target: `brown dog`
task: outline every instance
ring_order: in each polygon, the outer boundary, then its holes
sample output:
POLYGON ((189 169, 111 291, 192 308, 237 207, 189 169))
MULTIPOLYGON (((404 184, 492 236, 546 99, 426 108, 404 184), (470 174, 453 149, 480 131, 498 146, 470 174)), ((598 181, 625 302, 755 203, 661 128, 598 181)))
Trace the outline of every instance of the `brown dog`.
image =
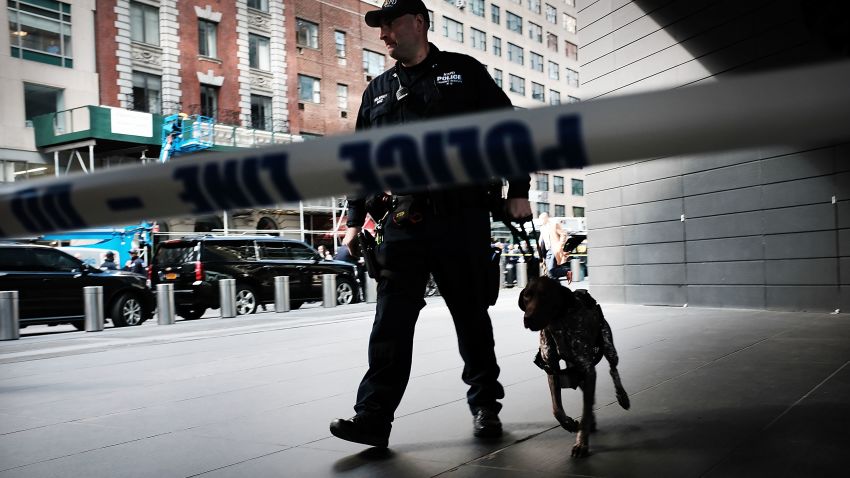
POLYGON ((618 356, 614 346, 612 332, 599 306, 586 290, 581 289, 574 292, 563 286, 556 280, 546 277, 531 279, 519 297, 519 308, 524 311, 524 326, 533 331, 540 331, 540 348, 534 363, 547 372, 554 416, 563 428, 571 432, 577 432, 576 442, 571 453, 574 457, 586 457, 589 452, 589 436, 596 428, 594 410, 596 375, 595 367, 604 355, 609 363, 618 402, 625 410, 630 408, 629 398, 623 387, 617 370, 618 356), (560 388, 581 388, 583 395, 583 409, 580 424, 564 413, 560 388))

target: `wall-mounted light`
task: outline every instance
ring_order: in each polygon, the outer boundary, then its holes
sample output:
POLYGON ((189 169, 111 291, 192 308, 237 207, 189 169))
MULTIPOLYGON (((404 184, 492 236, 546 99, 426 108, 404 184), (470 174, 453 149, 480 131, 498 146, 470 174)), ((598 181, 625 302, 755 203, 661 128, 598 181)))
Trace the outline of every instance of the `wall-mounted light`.
POLYGON ((38 168, 27 169, 29 170, 19 171, 14 173, 15 176, 23 174, 39 172, 47 170, 47 167, 36 167, 38 168))

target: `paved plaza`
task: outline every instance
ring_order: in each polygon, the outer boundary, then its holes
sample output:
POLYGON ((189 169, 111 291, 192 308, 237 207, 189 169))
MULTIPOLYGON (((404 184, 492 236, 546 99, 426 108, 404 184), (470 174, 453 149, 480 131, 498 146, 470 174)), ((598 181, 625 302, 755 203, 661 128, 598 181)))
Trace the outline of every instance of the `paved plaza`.
MULTIPOLYGON (((597 412, 599 432, 592 436, 590 458, 578 460, 568 455, 575 436, 558 427, 551 413, 545 375, 532 364, 538 337, 522 328, 516 290, 506 290, 491 311, 506 397, 501 414, 506 435, 495 441, 473 439, 454 330, 441 297, 430 298, 418 324, 411 382, 394 423, 389 450, 381 451, 335 439, 327 429, 332 418, 351 416, 357 384, 366 368, 366 347, 374 306, 365 304, 326 309, 314 304, 286 314, 263 313, 236 319, 209 318, 159 327, 154 320, 142 326, 91 333, 27 330, 20 340, 0 343, 0 478, 13 477, 479 477, 579 476, 616 477, 845 476, 850 463, 850 315, 615 305, 604 305, 621 358, 620 371, 633 406, 626 412, 616 404, 605 361, 600 366, 597 412)), ((579 414, 579 392, 565 392, 567 413, 579 414)))

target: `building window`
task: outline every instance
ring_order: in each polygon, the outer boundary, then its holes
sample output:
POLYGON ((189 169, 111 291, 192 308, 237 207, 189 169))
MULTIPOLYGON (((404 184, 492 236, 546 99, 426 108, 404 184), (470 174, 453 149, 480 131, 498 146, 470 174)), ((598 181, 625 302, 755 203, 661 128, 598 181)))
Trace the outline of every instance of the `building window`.
POLYGON ((567 67, 566 72, 566 76, 567 84, 570 86, 579 87, 579 75, 578 71, 573 70, 567 67))
POLYGON ((319 48, 318 37, 318 24, 314 23, 298 18, 296 18, 296 45, 300 47, 305 47, 317 49, 319 48))
POLYGON ((217 115, 218 103, 218 87, 202 84, 200 87, 200 114, 214 119, 217 115))
POLYGON ((444 22, 443 29, 443 35, 448 38, 459 42, 463 44, 463 24, 447 17, 443 17, 444 22))
POLYGON ((316 103, 320 103, 320 79, 300 74, 298 76, 298 92, 300 101, 316 103))
POLYGON ((471 27, 472 47, 486 52, 486 35, 484 31, 481 31, 471 27))
POLYGON ((513 62, 520 65, 524 65, 524 50, 519 46, 509 42, 508 45, 508 57, 509 61, 513 62))
POLYGON ((199 49, 199 53, 200 55, 212 58, 217 58, 217 24, 203 19, 198 19, 199 49))
POLYGON ((157 114, 161 114, 161 80, 159 76, 134 71, 132 75, 132 90, 133 94, 132 103, 132 109, 136 111, 140 111, 157 114))
POLYGON ((577 61, 578 59, 578 46, 568 41, 565 41, 565 53, 567 58, 577 61))
POLYGON ((577 27, 576 18, 571 16, 566 13, 562 13, 562 24, 563 28, 567 30, 567 32, 572 33, 577 33, 577 27))
POLYGON ((70 4, 50 0, 25 2, 14 0, 8 0, 8 15, 11 53, 12 57, 71 68, 73 67, 72 52, 70 4))
POLYGON ((566 207, 563 205, 555 205, 554 208, 554 217, 565 217, 566 215, 566 207))
POLYGON ((501 39, 498 37, 493 36, 493 54, 496 56, 502 56, 502 52, 501 39))
POLYGON ((559 91, 555 90, 550 90, 550 92, 549 99, 550 97, 549 104, 552 105, 557 105, 561 104, 560 93, 559 91))
POLYGON ((434 12, 430 10, 428 10, 429 22, 429 31, 435 31, 434 20, 434 12))
POLYGON ((154 45, 159 45, 159 8, 137 2, 130 2, 131 38, 134 41, 154 45))
POLYGON ((541 26, 533 22, 529 22, 529 29, 528 31, 529 35, 529 39, 534 40, 542 44, 542 33, 543 31, 541 26))
POLYGON ((580 98, 572 96, 568 96, 568 103, 576 103, 580 101, 580 98))
POLYGON ((530 53, 531 61, 531 69, 539 72, 543 72, 543 63, 544 61, 543 56, 533 52, 530 53))
POLYGON ((384 72, 385 66, 385 59, 384 55, 368 50, 364 49, 363 58, 363 68, 369 76, 375 77, 384 72))
POLYGON ((270 42, 269 38, 249 33, 249 67, 270 72, 270 42))
POLYGON ((32 126, 32 119, 36 116, 53 113, 64 109, 63 102, 63 90, 46 86, 24 83, 25 119, 27 126, 32 126))
POLYGON ((549 191, 549 175, 545 173, 535 173, 536 185, 536 189, 539 191, 549 191))
POLYGON ((471 10, 473 14, 480 17, 484 17, 485 11, 485 4, 484 0, 471 0, 470 3, 471 10))
POLYGON ((548 63, 548 75, 549 79, 555 80, 559 80, 559 76, 560 68, 558 64, 554 62, 550 61, 548 63))
POLYGON ((585 217, 585 208, 583 207, 572 207, 573 217, 585 217))
POLYGON ((346 36, 345 32, 340 31, 336 30, 334 34, 335 36, 335 42, 336 56, 339 58, 346 58, 346 36))
POLYGON ((348 110, 348 86, 343 84, 337 84, 337 90, 338 108, 341 110, 348 110))
POLYGON ((558 51, 558 38, 556 34, 550 33, 547 32, 547 48, 552 51, 557 53, 558 51))
POLYGON ((495 82, 499 88, 503 88, 503 74, 502 70, 498 69, 494 69, 493 74, 493 78, 495 82))
POLYGON ((248 0, 247 5, 248 7, 265 12, 268 12, 268 0, 248 0))
POLYGON ((518 16, 509 11, 506 11, 507 17, 507 28, 511 31, 522 34, 523 30, 523 21, 522 17, 518 16))
POLYGON ((532 82, 532 98, 541 102, 545 102, 545 90, 544 85, 534 82, 532 82))
POLYGON ((501 14, 500 7, 494 4, 491 4, 491 18, 492 22, 496 24, 500 24, 500 18, 501 14))
POLYGON ((557 8, 549 4, 545 4, 545 13, 546 19, 549 23, 553 24, 557 24, 557 8))
POLYGON ((550 211, 550 204, 545 202, 538 202, 537 205, 537 213, 538 217, 541 214, 545 213, 548 215, 550 211))
POLYGON ((572 195, 577 196, 584 196, 583 180, 579 179, 571 179, 572 187, 572 195))
POLYGON ((560 176, 553 176, 553 192, 555 193, 559 193, 563 194, 565 190, 564 187, 565 186, 564 177, 560 176))
POLYGON ((521 77, 511 74, 509 74, 509 91, 525 96, 525 79, 521 77))
POLYGON ((272 98, 264 96, 256 95, 251 94, 251 127, 254 129, 263 130, 272 131, 272 98))

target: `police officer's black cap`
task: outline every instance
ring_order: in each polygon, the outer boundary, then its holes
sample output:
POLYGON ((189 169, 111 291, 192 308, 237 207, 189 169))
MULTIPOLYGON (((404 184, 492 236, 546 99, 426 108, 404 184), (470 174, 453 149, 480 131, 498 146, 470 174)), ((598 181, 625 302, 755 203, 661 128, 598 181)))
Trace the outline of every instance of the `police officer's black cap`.
POLYGON ((422 0, 385 0, 382 5, 381 9, 367 12, 365 16, 365 22, 370 27, 380 27, 383 22, 389 22, 405 14, 420 14, 424 15, 426 22, 430 21, 428 11, 422 0))

